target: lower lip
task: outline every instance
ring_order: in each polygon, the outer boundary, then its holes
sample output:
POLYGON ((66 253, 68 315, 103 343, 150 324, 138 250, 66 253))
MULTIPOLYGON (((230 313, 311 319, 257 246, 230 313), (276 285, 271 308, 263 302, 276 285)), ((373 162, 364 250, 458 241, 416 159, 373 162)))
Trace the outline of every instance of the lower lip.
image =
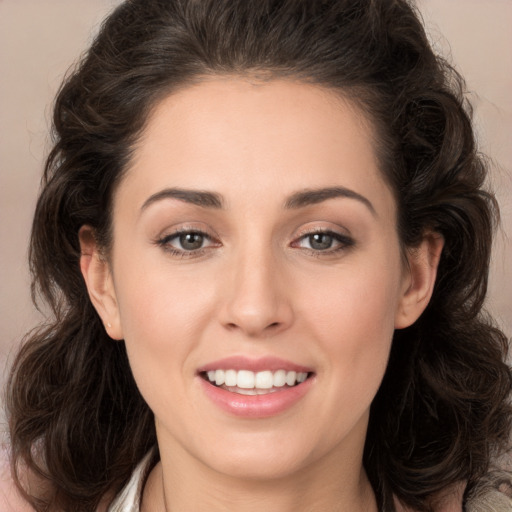
POLYGON ((235 416, 250 418, 264 418, 277 415, 292 407, 300 401, 310 389, 314 378, 310 377, 298 385, 263 395, 244 395, 228 391, 220 387, 213 385, 201 377, 198 377, 205 393, 210 400, 224 411, 235 416))

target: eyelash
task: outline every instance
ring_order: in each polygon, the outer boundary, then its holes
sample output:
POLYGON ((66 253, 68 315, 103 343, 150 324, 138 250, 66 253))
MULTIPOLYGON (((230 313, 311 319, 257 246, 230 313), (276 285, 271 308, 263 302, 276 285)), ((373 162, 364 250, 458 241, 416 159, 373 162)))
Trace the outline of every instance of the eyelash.
POLYGON ((292 246, 297 246, 297 244, 308 238, 317 234, 329 236, 340 245, 334 248, 330 248, 323 250, 318 250, 307 248, 301 248, 313 257, 326 257, 334 255, 349 249, 355 245, 355 240, 348 235, 344 235, 328 229, 317 228, 301 234, 299 238, 296 241, 292 242, 292 246))
MULTIPOLYGON (((156 243, 172 256, 180 258, 190 258, 203 256, 202 255, 212 246, 204 247, 194 250, 177 249, 170 245, 170 242, 178 238, 183 235, 197 235, 201 236, 206 240, 212 241, 213 238, 205 232, 198 229, 180 228, 172 233, 164 236, 156 241, 156 243)), ((218 246, 218 244, 213 243, 213 247, 218 246)))
MULTIPOLYGON (((197 229, 182 228, 175 231, 156 240, 156 244, 161 247, 172 256, 182 258, 188 258, 201 257, 210 247, 219 247, 220 243, 215 241, 208 233, 197 229), (183 235, 196 235, 201 236, 206 240, 212 242, 212 245, 193 250, 177 249, 170 245, 170 242, 177 239, 183 235)), ((346 235, 343 235, 334 231, 325 229, 314 229, 300 235, 296 240, 291 243, 292 247, 300 248, 299 243, 317 234, 329 236, 340 245, 338 247, 321 250, 303 247, 302 250, 315 257, 324 257, 336 254, 349 249, 355 245, 354 239, 346 235)))

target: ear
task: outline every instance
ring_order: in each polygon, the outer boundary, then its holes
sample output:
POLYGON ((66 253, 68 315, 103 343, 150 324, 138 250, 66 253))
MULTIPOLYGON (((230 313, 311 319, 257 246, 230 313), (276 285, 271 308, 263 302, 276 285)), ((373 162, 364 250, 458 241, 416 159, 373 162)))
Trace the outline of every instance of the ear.
POLYGON ((423 312, 427 306, 431 298, 433 291, 442 250, 444 245, 444 238, 440 234, 432 232, 427 232, 419 246, 407 250, 407 266, 404 270, 405 274, 401 298, 396 312, 395 321, 395 328, 399 329, 407 327, 413 324, 423 312))
POLYGON ((85 225, 79 231, 79 240, 81 249, 80 268, 92 303, 100 317, 105 327, 107 333, 112 339, 121 340, 123 338, 118 307, 112 275, 109 263, 103 255, 96 241, 94 229, 85 225))

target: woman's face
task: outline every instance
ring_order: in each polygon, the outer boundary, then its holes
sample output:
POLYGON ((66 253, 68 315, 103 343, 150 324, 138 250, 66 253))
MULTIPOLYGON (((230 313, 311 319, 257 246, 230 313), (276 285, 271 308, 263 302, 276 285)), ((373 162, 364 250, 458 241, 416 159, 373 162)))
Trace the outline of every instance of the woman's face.
POLYGON ((156 107, 135 150, 133 160, 114 197, 111 296, 111 305, 106 307, 111 336, 125 339, 132 370, 139 389, 155 415, 160 449, 182 467, 189 465, 221 473, 256 478, 277 478, 322 465, 325 469, 343 460, 360 465, 370 406, 385 371, 394 328, 408 322, 402 311, 412 281, 402 262, 396 227, 395 201, 379 170, 373 146, 371 128, 357 108, 326 89, 288 81, 253 83, 240 78, 211 79, 170 95, 156 107))

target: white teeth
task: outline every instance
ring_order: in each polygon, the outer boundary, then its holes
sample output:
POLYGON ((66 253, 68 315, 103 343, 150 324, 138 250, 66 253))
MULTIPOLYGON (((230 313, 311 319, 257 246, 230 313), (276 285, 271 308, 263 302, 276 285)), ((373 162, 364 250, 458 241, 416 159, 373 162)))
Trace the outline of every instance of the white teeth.
MULTIPOLYGON (((225 374, 224 370, 216 370, 215 373, 215 384, 219 386, 225 383, 225 374)), ((208 373, 208 379, 209 377, 210 381, 214 381, 213 380, 212 378, 211 380, 208 373)))
POLYGON ((256 373, 255 382, 255 386, 256 388, 265 389, 271 389, 273 386, 273 375, 271 371, 264 371, 256 373))
POLYGON ((286 372, 283 370, 279 370, 274 373, 274 386, 277 387, 283 387, 286 383, 286 372))
POLYGON ((274 372, 270 371, 253 372, 246 370, 211 370, 206 373, 208 380, 218 386, 235 387, 241 390, 247 390, 241 394, 260 394, 258 391, 267 392, 273 388, 279 388, 285 386, 292 386, 304 382, 308 376, 307 372, 301 372, 278 370, 274 372))
POLYGON ((233 387, 237 385, 237 372, 234 370, 227 370, 225 373, 225 385, 229 387, 233 387))
POLYGON ((244 389, 253 389, 255 386, 255 376, 254 372, 243 370, 237 372, 237 387, 244 389))
POLYGON ((286 373, 286 383, 288 386, 292 386, 295 384, 296 378, 297 375, 295 371, 291 371, 286 373))

